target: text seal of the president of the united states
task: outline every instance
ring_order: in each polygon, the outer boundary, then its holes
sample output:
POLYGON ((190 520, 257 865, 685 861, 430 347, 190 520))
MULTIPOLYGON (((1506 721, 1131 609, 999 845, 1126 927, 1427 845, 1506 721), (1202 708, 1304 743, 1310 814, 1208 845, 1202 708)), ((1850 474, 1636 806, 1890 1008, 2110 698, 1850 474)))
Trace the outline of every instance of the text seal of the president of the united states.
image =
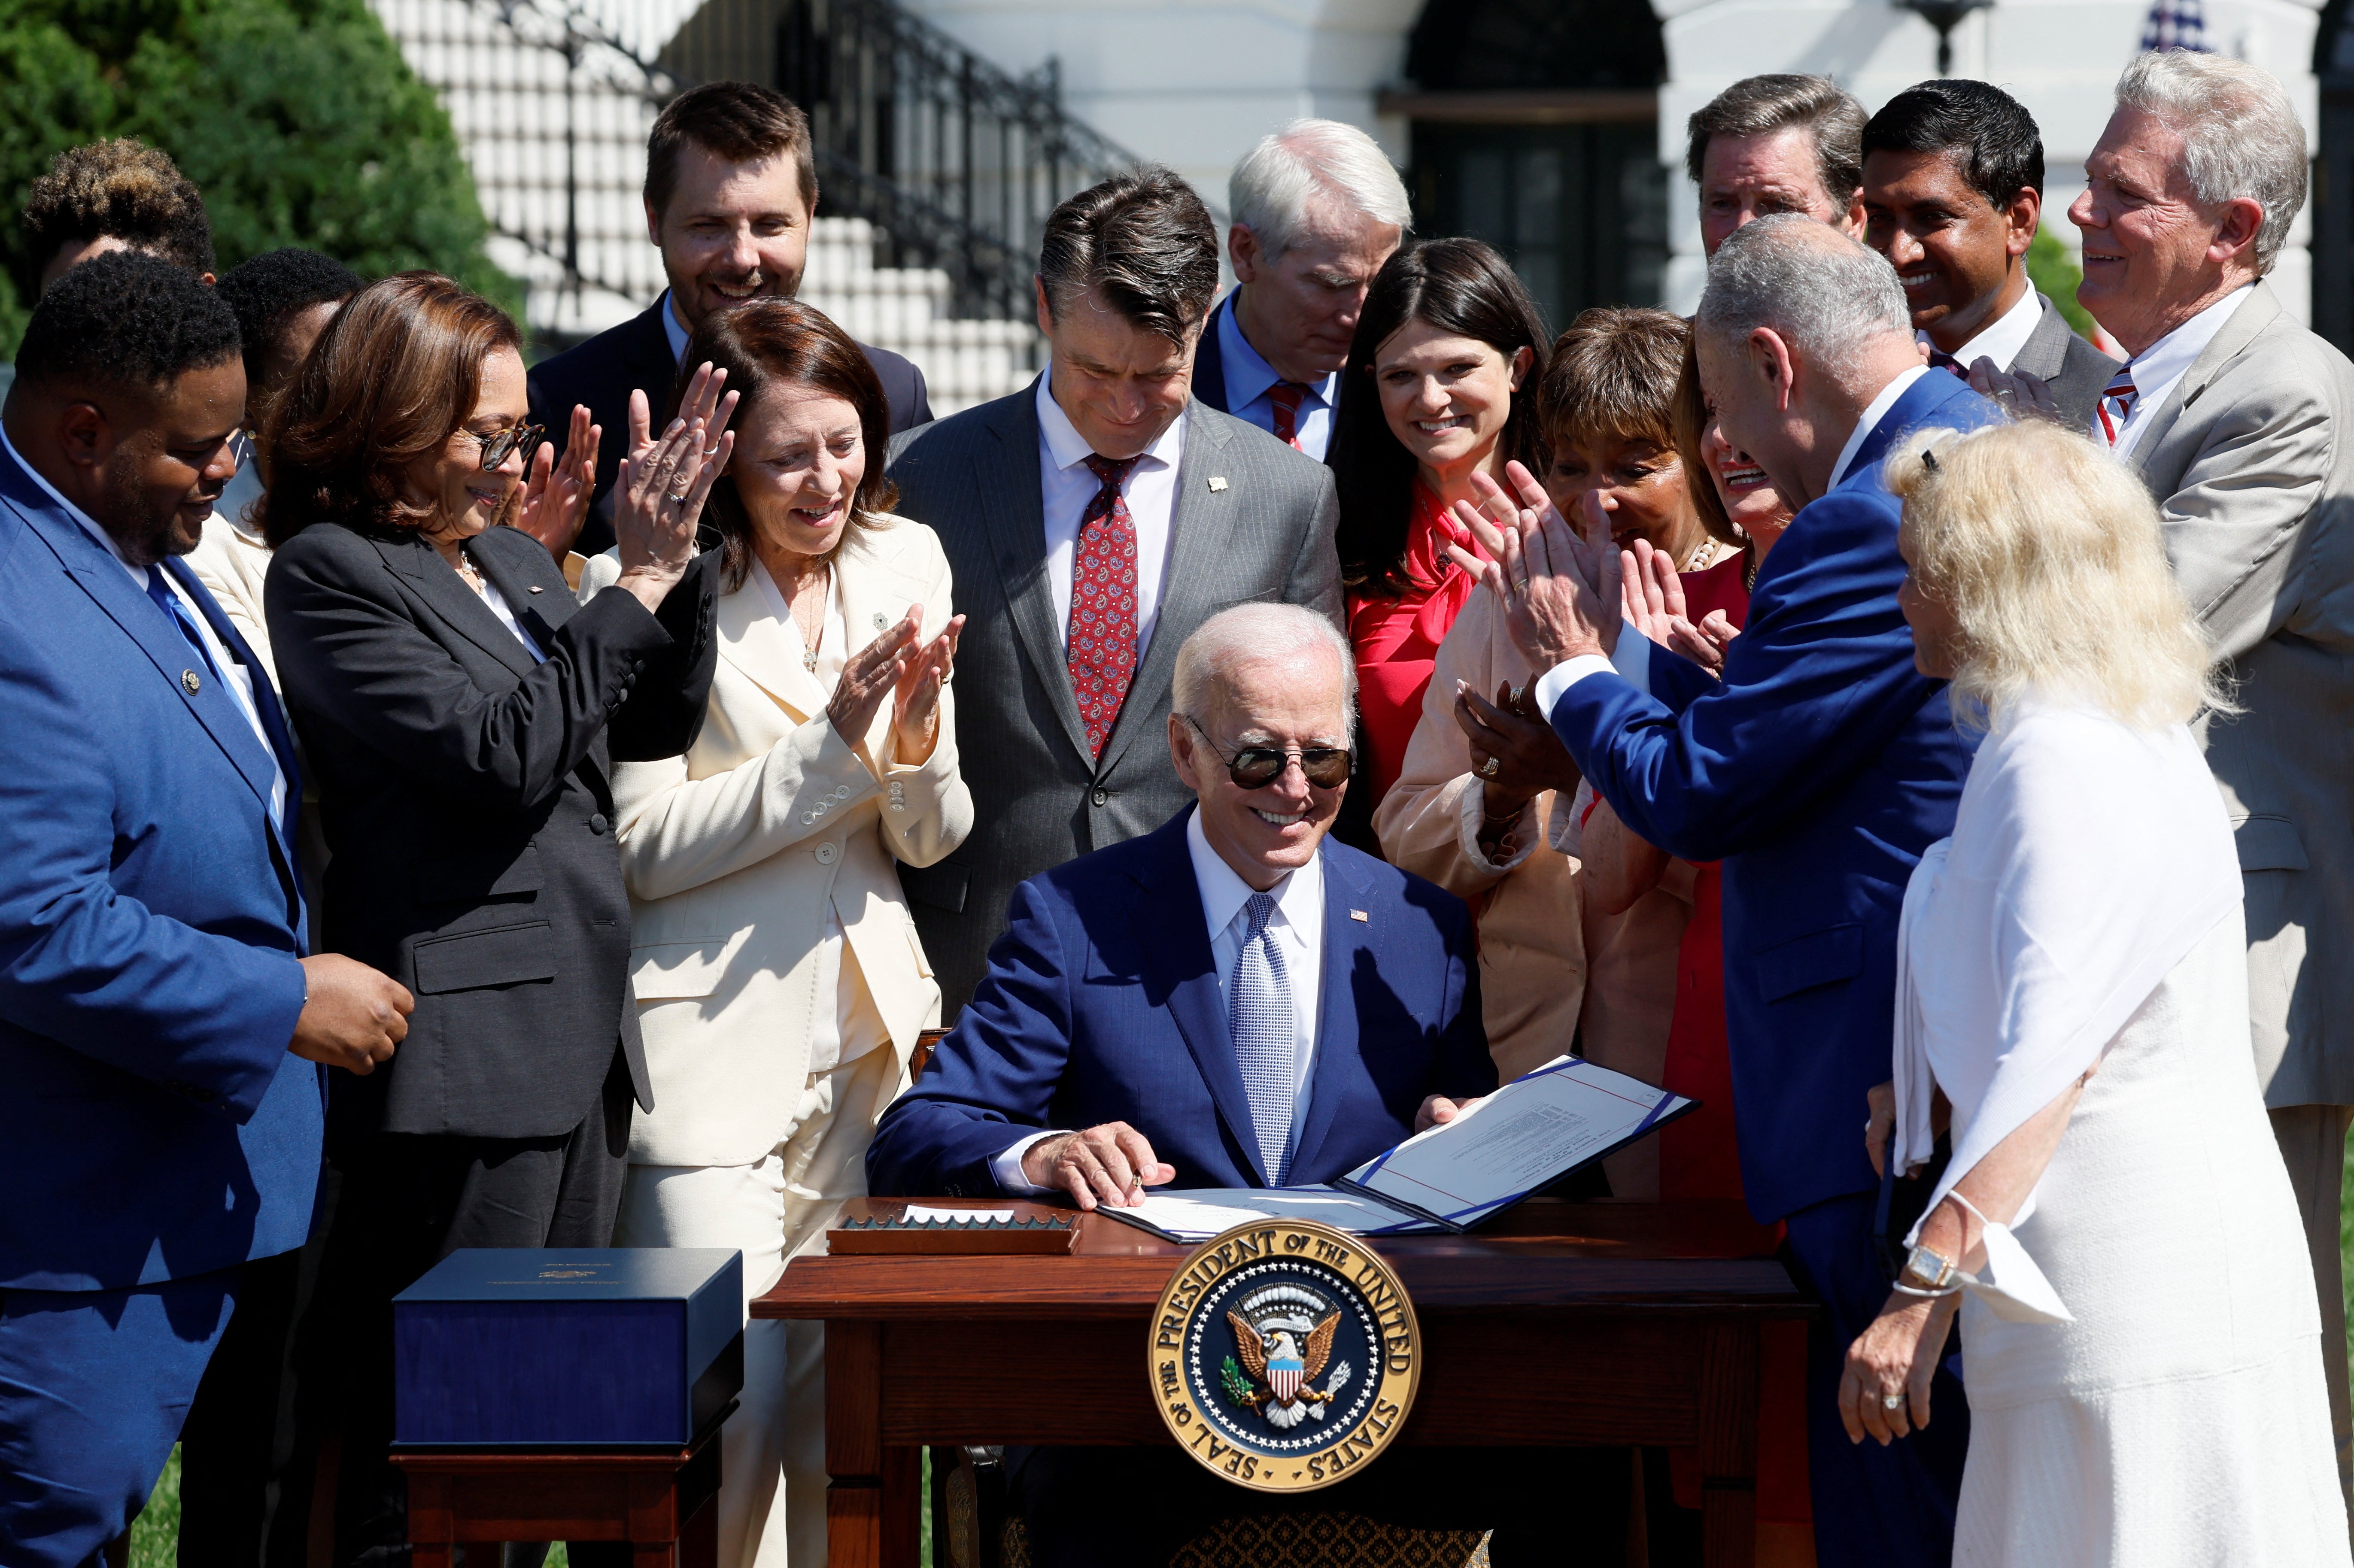
POLYGON ((1418 1382, 1422 1345, 1411 1303, 1391 1267, 1361 1238, 1312 1221, 1254 1220, 1230 1229, 1193 1251, 1164 1290, 1153 1317, 1149 1363, 1153 1396, 1174 1437, 1200 1463, 1234 1483, 1266 1491, 1306 1491, 1337 1482, 1384 1450, 1406 1421, 1418 1382))

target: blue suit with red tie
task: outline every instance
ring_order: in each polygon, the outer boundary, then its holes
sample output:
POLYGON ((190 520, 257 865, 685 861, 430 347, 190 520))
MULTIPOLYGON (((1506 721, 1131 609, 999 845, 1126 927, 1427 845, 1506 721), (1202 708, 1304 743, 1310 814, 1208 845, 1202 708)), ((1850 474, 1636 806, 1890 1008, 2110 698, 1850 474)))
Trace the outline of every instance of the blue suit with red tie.
POLYGON ((302 906, 291 825, 301 785, 268 673, 181 561, 163 565, 179 598, 250 673, 260 735, 207 648, 8 448, 0 451, 0 727, 9 758, 0 773, 0 1538, 9 1567, 80 1568, 127 1526, 161 1471, 234 1300, 243 1264, 302 1246, 311 1224, 323 1123, 323 1069, 287 1052, 305 996, 302 906))
POLYGON ((1831 491, 1800 511, 1765 560, 1720 681, 1663 649, 1649 650, 1648 691, 1601 673, 1575 681, 1552 704, 1550 720, 1594 787, 1638 835, 1680 859, 1723 862, 1723 965, 1731 1063, 1744 1194, 1760 1221, 1785 1221, 1791 1247, 1829 1310, 1810 1353, 1810 1457, 1819 1559, 1828 1568, 1946 1563, 1968 1423, 1956 1378, 1939 1373, 1930 1427, 1889 1447, 1849 1444, 1834 1403, 1845 1351, 1886 1299, 1890 1282, 1872 1245, 1876 1179, 1863 1148, 1867 1090, 1892 1078, 1896 935, 1905 885, 1924 849, 1950 833, 1976 741, 1954 722, 1944 683, 1919 675, 1896 594, 1906 572, 1896 545, 1902 505, 1881 481, 1881 463, 1901 435, 1919 428, 1976 429, 2002 416, 1953 376, 1921 373, 1877 419, 1831 491))

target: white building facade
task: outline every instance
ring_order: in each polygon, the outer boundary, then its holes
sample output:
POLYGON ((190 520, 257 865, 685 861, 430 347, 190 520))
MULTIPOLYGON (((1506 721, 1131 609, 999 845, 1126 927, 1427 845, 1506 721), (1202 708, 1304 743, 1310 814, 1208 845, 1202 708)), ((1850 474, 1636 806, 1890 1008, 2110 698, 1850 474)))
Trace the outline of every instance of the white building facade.
MULTIPOLYGON (((828 192, 805 293, 858 334, 907 354, 923 366, 943 413, 1018 387, 1034 372, 1037 347, 1023 301, 1037 223, 1055 201, 1129 154, 1173 165, 1222 210, 1231 166, 1258 137, 1295 116, 1325 116, 1365 127, 1409 175, 1421 233, 1472 233, 1504 249, 1557 325, 1593 303, 1695 305, 1703 276, 1694 193, 1682 170, 1685 118, 1734 79, 1769 70, 1821 73, 1876 107, 1937 69, 1937 34, 1913 10, 1877 0, 372 0, 416 69, 443 93, 500 238, 493 254, 531 285, 531 324, 546 340, 570 341, 642 309, 662 285, 638 202, 644 131, 667 91, 719 74, 772 81, 811 111, 828 192), (995 79, 985 125, 959 96, 977 75, 995 79), (987 246, 959 241, 976 221, 995 237, 987 246)), ((2112 88, 2160 5, 2212 49, 2258 62, 2285 82, 2321 154, 2315 196, 2274 276, 2287 305, 2343 342, 2354 330, 2354 34, 2337 37, 2351 1, 1992 0, 1951 34, 1953 73, 1996 81, 2020 98, 2042 126, 2047 158, 2046 230, 2073 250, 2078 237, 2063 216, 2110 108, 2112 88)))
MULTIPOLYGON (((909 6, 978 50, 1018 70, 1055 56, 1071 111, 1139 154, 1168 162, 1215 196, 1242 149, 1286 119, 1308 113, 1346 121, 1371 131, 1402 166, 1417 166, 1416 142, 1436 127, 1412 113, 1419 85, 1409 79, 1409 37, 1426 16, 1418 0, 913 0, 909 6)), ((1695 305, 1702 273, 1694 192, 1682 175, 1684 120, 1734 79, 1772 70, 1818 73, 1840 82, 1873 110, 1908 85, 1936 74, 1936 32, 1913 11, 1870 0, 1654 0, 1665 51, 1652 116, 1665 182, 1668 258, 1657 302, 1682 311, 1695 305)), ((2021 100, 2043 129, 2047 160, 2047 225, 2073 250, 2076 235, 2062 215, 2082 186, 2082 163, 2106 121, 2114 79, 2137 50, 2149 17, 2149 0, 2002 0, 1962 20, 1952 35, 1953 74, 1996 81, 2021 100)), ((2206 47, 2263 65, 2287 84, 2312 136, 2319 129, 2314 62, 2320 8, 2299 0, 2207 0, 2203 20, 2206 47)), ((1478 12, 1575 11, 1576 0, 1543 5, 1482 5, 1481 0, 1429 0, 1430 25, 1475 26, 1478 12)), ((2301 313, 2309 296, 2308 217, 2275 272, 2282 293, 2301 313)), ((1528 123, 1578 112, 1565 96, 1584 84, 1564 81, 1564 101, 1524 105, 1528 123)), ((1490 124, 1509 124, 1512 105, 1500 102, 1490 124)))

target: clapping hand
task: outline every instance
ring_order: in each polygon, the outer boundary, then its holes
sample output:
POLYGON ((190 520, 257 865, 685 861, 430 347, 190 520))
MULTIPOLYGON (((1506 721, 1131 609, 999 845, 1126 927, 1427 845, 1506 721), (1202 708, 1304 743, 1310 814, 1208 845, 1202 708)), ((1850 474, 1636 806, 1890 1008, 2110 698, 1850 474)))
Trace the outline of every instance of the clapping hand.
POLYGON ((631 454, 620 463, 615 484, 621 500, 615 509, 615 529, 622 569, 617 585, 635 594, 650 610, 657 608, 694 556, 697 520, 709 490, 731 460, 735 433, 722 431, 737 405, 738 394, 721 391, 726 376, 706 362, 697 368, 682 399, 679 414, 658 438, 652 433, 650 406, 643 390, 633 390, 630 405, 631 454))
POLYGON ((1516 691, 1508 683, 1500 684, 1494 703, 1490 703, 1466 683, 1458 682, 1453 716, 1469 741, 1473 772, 1479 781, 1483 821, 1480 842, 1495 864, 1508 863, 1519 849, 1517 820, 1530 800, 1547 789, 1574 793, 1582 775, 1552 726, 1534 711, 1534 696, 1525 688, 1516 691))
POLYGON ((1680 577, 1670 556, 1639 538, 1623 556, 1622 617, 1627 623, 1657 643, 1688 658, 1713 675, 1722 675, 1729 645, 1738 632, 1722 610, 1712 611, 1698 624, 1691 620, 1680 577))
POLYGON ((514 525, 541 543, 560 564, 579 536, 593 493, 601 428, 591 423, 588 408, 577 404, 572 412, 564 458, 559 465, 552 443, 542 441, 531 461, 514 525))
MULTIPOLYGON (((936 742, 939 695, 952 674, 957 641, 967 618, 960 614, 952 619, 937 638, 919 647, 912 646, 896 686, 894 717, 896 760, 904 765, 917 765, 929 758, 936 742)), ((921 606, 911 606, 907 623, 913 631, 920 626, 921 606)))
POLYGON ((930 643, 918 642, 923 606, 911 605, 906 616, 851 658, 845 667, 827 709, 829 720, 846 746, 861 744, 886 696, 894 700, 894 759, 902 764, 918 764, 928 758, 936 740, 938 695, 952 673, 955 647, 966 618, 957 615, 930 643))
POLYGON ((1579 654, 1607 655, 1619 633, 1622 593, 1611 569, 1617 552, 1597 516, 1587 521, 1592 536, 1580 538, 1526 467, 1514 461, 1505 468, 1511 493, 1483 473, 1473 473, 1472 482, 1482 503, 1455 503, 1454 515, 1492 559, 1450 545, 1449 556, 1495 595, 1505 609, 1507 629, 1515 645, 1540 674, 1579 654))

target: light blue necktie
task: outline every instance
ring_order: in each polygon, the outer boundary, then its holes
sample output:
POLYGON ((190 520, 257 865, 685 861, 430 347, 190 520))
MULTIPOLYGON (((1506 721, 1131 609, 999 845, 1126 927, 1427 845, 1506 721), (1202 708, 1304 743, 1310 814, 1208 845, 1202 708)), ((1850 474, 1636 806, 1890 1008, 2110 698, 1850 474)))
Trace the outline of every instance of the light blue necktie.
POLYGON ((1288 1177, 1288 1150, 1297 1086, 1295 1022, 1288 979, 1282 954, 1266 929, 1276 907, 1272 893, 1254 893, 1244 908, 1249 922, 1233 977, 1229 1004, 1233 1044, 1249 1105, 1263 1167, 1271 1186, 1284 1186, 1288 1177))

